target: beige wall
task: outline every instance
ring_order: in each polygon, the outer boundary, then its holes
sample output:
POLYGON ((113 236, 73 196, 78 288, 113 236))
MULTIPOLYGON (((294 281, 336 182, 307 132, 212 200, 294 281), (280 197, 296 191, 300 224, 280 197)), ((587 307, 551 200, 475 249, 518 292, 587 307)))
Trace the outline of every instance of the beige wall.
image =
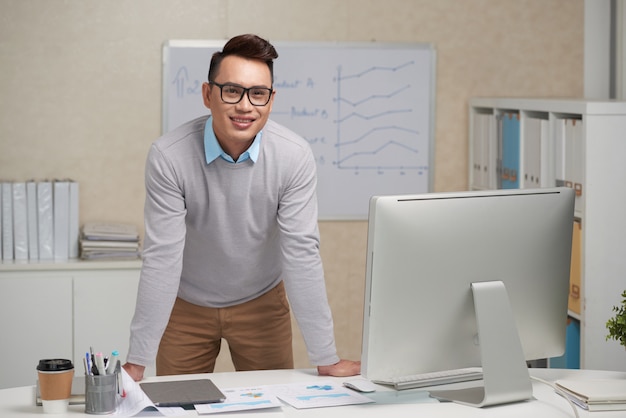
MULTIPOLYGON (((81 183, 80 222, 99 220, 122 221, 142 226, 143 186, 143 164, 148 147, 161 131, 161 45, 167 39, 225 39, 244 32, 254 32, 273 41, 331 41, 432 42, 437 50, 436 141, 434 170, 435 191, 461 190, 467 188, 467 103, 472 96, 503 96, 570 97, 583 95, 583 0, 144 0, 0 0, 0 180, 18 180, 69 177, 81 183)), ((326 269, 328 291, 335 319, 339 355, 356 359, 360 356, 360 348, 366 229, 366 222, 321 222, 322 254, 326 269)), ((300 336, 295 341, 297 367, 309 366, 300 336)))

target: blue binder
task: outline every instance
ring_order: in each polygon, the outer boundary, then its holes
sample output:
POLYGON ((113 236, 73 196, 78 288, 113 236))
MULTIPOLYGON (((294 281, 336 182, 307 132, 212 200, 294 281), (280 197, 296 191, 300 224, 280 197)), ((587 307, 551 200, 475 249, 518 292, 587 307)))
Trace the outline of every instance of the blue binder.
POLYGON ((519 188, 520 153, 520 127, 519 114, 515 113, 502 114, 502 128, 501 135, 502 153, 501 186, 502 189, 515 189, 519 188))
POLYGON ((568 317, 568 324, 566 330, 566 349, 563 356, 550 359, 550 368, 580 369, 580 323, 576 320, 568 317))

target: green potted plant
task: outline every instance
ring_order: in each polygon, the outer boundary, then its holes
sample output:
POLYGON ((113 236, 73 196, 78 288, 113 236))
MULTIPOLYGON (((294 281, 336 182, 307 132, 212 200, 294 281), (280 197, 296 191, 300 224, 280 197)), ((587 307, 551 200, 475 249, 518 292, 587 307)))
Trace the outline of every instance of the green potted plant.
POLYGON ((626 348, 626 290, 624 290, 621 295, 622 297, 622 301, 620 306, 613 306, 613 312, 615 312, 615 315, 607 321, 606 326, 608 333, 606 340, 613 339, 617 341, 626 348))

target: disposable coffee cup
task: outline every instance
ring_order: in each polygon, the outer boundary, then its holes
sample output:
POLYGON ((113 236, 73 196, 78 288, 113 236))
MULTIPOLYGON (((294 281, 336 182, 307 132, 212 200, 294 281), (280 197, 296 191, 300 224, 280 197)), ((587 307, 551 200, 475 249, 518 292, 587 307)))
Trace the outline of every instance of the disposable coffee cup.
POLYGON ((67 411, 71 392, 74 373, 74 367, 71 360, 63 359, 41 359, 37 365, 39 388, 44 413, 63 413, 67 411))

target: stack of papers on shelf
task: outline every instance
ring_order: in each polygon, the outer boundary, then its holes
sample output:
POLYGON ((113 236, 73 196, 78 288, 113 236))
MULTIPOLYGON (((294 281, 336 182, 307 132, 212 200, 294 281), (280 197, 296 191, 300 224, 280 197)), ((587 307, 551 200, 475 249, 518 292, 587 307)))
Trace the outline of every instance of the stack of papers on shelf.
POLYGON ((556 387, 561 390, 563 395, 582 408, 591 411, 626 410, 626 380, 614 379, 573 379, 571 380, 560 380, 556 382, 556 387))
POLYGON ((139 236, 137 228, 133 225, 117 223, 90 222, 84 224, 81 233, 80 246, 82 259, 135 259, 140 257, 140 251, 139 236))

